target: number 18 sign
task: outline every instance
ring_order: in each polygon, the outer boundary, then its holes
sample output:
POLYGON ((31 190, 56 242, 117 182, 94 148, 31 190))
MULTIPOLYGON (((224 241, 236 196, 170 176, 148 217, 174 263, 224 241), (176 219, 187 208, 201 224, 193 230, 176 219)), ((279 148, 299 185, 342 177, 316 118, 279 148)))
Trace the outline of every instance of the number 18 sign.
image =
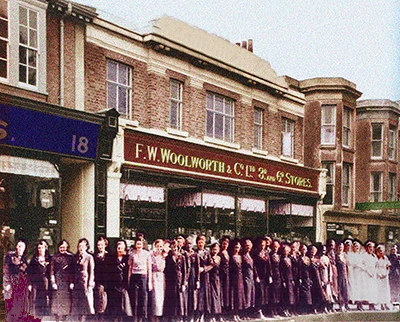
POLYGON ((10 106, 0 104, 0 144, 43 151, 92 159, 96 159, 98 139, 100 128, 100 124, 92 123, 86 121, 67 118, 36 111, 10 106))

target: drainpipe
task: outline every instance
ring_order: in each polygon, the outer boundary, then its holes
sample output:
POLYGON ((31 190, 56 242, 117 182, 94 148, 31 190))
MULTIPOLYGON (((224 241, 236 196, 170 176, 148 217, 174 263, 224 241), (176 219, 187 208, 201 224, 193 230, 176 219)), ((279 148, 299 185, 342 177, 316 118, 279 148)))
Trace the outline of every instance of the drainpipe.
POLYGON ((72 11, 72 4, 69 0, 67 10, 62 18, 61 17, 60 24, 60 89, 59 102, 60 106, 64 106, 64 78, 65 74, 64 69, 65 69, 64 54, 64 17, 67 16, 71 15, 72 11))

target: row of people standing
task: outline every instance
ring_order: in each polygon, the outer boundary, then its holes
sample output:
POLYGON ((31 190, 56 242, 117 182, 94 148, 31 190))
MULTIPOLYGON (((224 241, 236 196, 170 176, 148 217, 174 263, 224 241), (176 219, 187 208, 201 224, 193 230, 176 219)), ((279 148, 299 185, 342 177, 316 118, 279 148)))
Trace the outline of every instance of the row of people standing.
MULTIPOLYGON (((213 320, 228 316, 238 321, 243 317, 253 317, 264 318, 269 315, 321 312, 332 310, 335 300, 341 310, 346 310, 351 299, 361 310, 364 300, 372 305, 378 303, 377 299, 366 298, 371 291, 379 289, 380 295, 387 294, 389 281, 399 281, 394 274, 399 274, 400 260, 396 250, 387 258, 382 247, 378 246, 375 251, 371 242, 366 243, 365 252, 361 252, 361 242, 348 240, 338 244, 331 240, 325 245, 304 245, 298 242, 282 243, 268 237, 256 239, 255 246, 249 237, 242 240, 226 238, 206 249, 206 236, 198 235, 195 248, 190 237, 178 236, 173 240, 156 240, 151 251, 146 251, 147 243, 140 237, 130 251, 124 239, 117 242, 115 252, 107 252, 108 240, 101 236, 97 242, 97 251, 95 255, 88 253, 89 243, 85 238, 79 240, 76 254, 69 253, 69 243, 65 239, 58 244, 58 252, 51 257, 48 253, 46 241, 40 241, 36 246, 36 252, 28 264, 26 256, 26 243, 18 241, 16 251, 7 253, 4 270, 4 286, 8 321, 16 321, 15 317, 30 314, 35 316, 54 315, 60 321, 71 315, 75 316, 75 320, 81 320, 83 316, 95 314, 101 319, 106 318, 121 320, 125 316, 132 316, 140 320, 150 318, 156 320, 162 317, 173 320, 194 319, 202 321, 206 318, 213 320), (360 295, 365 286, 369 285, 367 295, 360 295)), ((392 283, 392 296, 398 296, 399 289, 392 283)), ((389 305, 386 299, 381 305, 389 305)))

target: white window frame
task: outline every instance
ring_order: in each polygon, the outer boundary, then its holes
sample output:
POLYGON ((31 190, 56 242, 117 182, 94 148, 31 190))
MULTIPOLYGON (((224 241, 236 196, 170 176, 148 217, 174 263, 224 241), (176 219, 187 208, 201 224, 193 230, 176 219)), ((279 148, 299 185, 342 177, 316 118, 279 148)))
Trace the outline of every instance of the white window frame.
POLYGON ((294 158, 294 137, 295 125, 295 121, 285 117, 283 117, 282 120, 282 129, 281 140, 282 152, 281 150, 282 156, 283 156, 291 158, 294 158))
POLYGON ((5 77, 0 76, 0 80, 4 81, 8 80, 9 76, 9 62, 10 58, 9 47, 9 38, 10 30, 9 22, 10 20, 9 3, 8 1, 1 0, 2 4, 4 4, 6 9, 6 13, 4 14, 8 17, 4 17, 0 16, 0 20, 2 24, 6 24, 7 25, 6 29, 6 33, 5 37, 0 37, 0 42, 4 44, 5 48, 5 53, 6 57, 0 57, 0 60, 3 64, 5 61, 5 66, 0 65, 0 69, 5 72, 5 77))
POLYGON ((352 146, 352 129, 351 131, 352 125, 352 111, 349 107, 344 107, 343 116, 343 125, 342 142, 343 146, 349 148, 352 146))
POLYGON ((383 176, 382 172, 371 172, 370 181, 370 201, 373 202, 380 202, 383 200, 382 197, 382 180, 383 176))
POLYGON ((182 112, 183 98, 182 100, 183 94, 183 82, 175 79, 170 79, 170 97, 169 120, 169 126, 174 129, 181 130, 182 130, 182 112), (173 97, 173 86, 177 86, 177 97, 173 97), (174 114, 176 118, 175 122, 174 123, 173 118, 174 114))
POLYGON ((388 193, 388 201, 397 201, 397 177, 396 173, 393 173, 389 172, 388 193))
POLYGON ((321 144, 324 145, 335 145, 336 139, 336 105, 330 104, 328 105, 322 105, 321 110, 321 144), (331 119, 328 118, 328 115, 331 115, 331 119), (330 111, 330 114, 328 114, 328 111, 330 111))
POLYGON ((262 150, 263 144, 263 126, 264 110, 260 108, 256 107, 254 109, 254 140, 253 144, 255 149, 262 150))
POLYGON ((382 159, 383 157, 383 124, 381 123, 372 123, 371 126, 371 158, 374 159, 382 159), (375 134, 374 128, 380 127, 380 137, 378 138, 374 138, 374 132, 375 134), (376 152, 375 151, 374 146, 379 147, 379 155, 374 153, 376 152))
POLYGON ((114 108, 120 113, 120 115, 130 120, 132 117, 132 68, 128 65, 111 59, 107 59, 107 74, 106 78, 107 86, 107 109, 114 108), (121 97, 120 91, 124 92, 126 97, 126 102, 125 106, 126 112, 122 111, 120 108, 121 97), (126 79, 126 83, 120 82, 120 73, 123 67, 127 72, 126 79), (109 72, 111 66, 116 66, 116 79, 109 78, 109 72), (115 102, 111 102, 110 91, 110 87, 115 88, 115 102))
POLYGON ((230 143, 234 143, 234 117, 235 119, 234 111, 235 107, 234 100, 228 97, 218 94, 211 92, 207 92, 206 97, 206 126, 205 133, 206 137, 208 137, 230 143), (221 110, 218 110, 218 104, 215 103, 218 99, 220 103, 221 110), (217 130, 218 129, 223 132, 220 135, 217 130), (220 119, 221 124, 217 123, 220 119))
POLYGON ((46 18, 47 2, 28 0, 18 0, 14 1, 8 1, 8 59, 7 64, 8 70, 8 74, 6 78, 0 77, 0 82, 25 89, 42 93, 46 93, 47 89, 46 84, 47 71, 46 70, 46 37, 46 18), (19 17, 20 7, 22 7, 37 14, 37 43, 35 48, 27 46, 28 48, 37 50, 35 57, 36 57, 36 84, 34 85, 20 81, 19 72, 20 27, 20 22, 19 17))
POLYGON ((397 132, 395 128, 390 127, 389 131, 388 148, 388 159, 391 161, 396 161, 397 139, 397 132))
POLYGON ((323 204, 332 205, 334 204, 334 200, 335 192, 334 194, 335 180, 335 163, 330 161, 328 162, 322 162, 322 168, 328 170, 327 172, 326 183, 327 189, 326 187, 326 192, 328 192, 328 186, 332 187, 331 188, 330 190, 332 193, 331 200, 333 201, 330 203, 326 202, 324 197, 323 204))
POLYGON ((352 165, 348 163, 343 163, 342 172, 342 205, 345 206, 349 206, 351 202, 352 192, 351 194, 352 188, 352 165))

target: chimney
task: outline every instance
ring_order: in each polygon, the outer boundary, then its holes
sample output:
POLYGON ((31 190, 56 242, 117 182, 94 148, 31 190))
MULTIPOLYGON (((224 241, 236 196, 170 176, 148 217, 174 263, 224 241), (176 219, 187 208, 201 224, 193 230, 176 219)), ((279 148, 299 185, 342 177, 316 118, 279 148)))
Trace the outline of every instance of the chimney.
POLYGON ((247 41, 242 41, 242 48, 248 49, 247 48, 247 41))
POLYGON ((240 42, 236 42, 236 45, 240 47, 241 45, 241 43, 240 42))
POLYGON ((248 48, 247 46, 248 51, 253 52, 253 39, 249 39, 248 42, 248 48))

